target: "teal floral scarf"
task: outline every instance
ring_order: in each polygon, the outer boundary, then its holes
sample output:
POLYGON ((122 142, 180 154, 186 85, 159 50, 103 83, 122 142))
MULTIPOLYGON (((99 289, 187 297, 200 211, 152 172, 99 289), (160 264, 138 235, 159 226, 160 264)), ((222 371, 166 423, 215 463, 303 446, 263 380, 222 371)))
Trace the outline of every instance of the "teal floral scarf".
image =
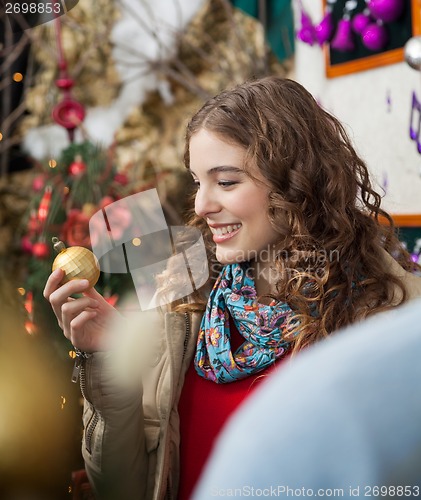
POLYGON ((241 379, 258 372, 269 366, 285 353, 289 346, 288 342, 283 339, 282 329, 286 322, 293 314, 291 308, 285 303, 279 303, 272 305, 263 305, 258 302, 254 281, 247 273, 249 263, 229 264, 223 268, 212 290, 200 327, 195 360, 196 370, 200 376, 218 383, 228 383, 241 379), (245 341, 233 354, 230 342, 230 320, 234 322, 235 326, 245 341))

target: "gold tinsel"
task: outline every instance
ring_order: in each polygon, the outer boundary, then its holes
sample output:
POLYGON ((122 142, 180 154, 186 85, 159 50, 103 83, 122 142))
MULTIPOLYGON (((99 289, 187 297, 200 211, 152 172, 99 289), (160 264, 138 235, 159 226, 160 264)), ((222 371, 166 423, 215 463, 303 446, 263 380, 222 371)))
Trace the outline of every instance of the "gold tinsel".
MULTIPOLYGON (((228 0, 208 0, 177 39, 177 53, 172 59, 155 63, 151 62, 150 69, 166 86, 173 98, 172 103, 165 102, 158 91, 151 91, 142 105, 135 107, 116 134, 115 152, 117 168, 124 169, 131 179, 141 183, 158 183, 157 178, 165 180, 158 186, 165 194, 171 188, 167 182, 174 184, 174 176, 160 176, 162 172, 182 172, 185 126, 191 116, 207 98, 226 88, 250 78, 267 74, 286 75, 291 68, 291 62, 280 63, 270 54, 268 58, 262 25, 253 18, 232 7, 228 0)), ((121 83, 114 68, 111 52, 110 32, 118 16, 115 3, 109 0, 82 1, 63 18, 63 43, 70 74, 75 80, 74 95, 85 107, 106 106, 118 96, 121 83)), ((57 61, 50 53, 55 45, 53 25, 36 27, 42 43, 33 45, 34 54, 41 69, 37 74, 36 83, 27 95, 26 102, 29 113, 21 123, 21 132, 29 128, 51 123, 51 109, 60 97, 53 83, 57 75, 57 61)), ((184 207, 176 206, 176 210, 182 211, 184 207)))

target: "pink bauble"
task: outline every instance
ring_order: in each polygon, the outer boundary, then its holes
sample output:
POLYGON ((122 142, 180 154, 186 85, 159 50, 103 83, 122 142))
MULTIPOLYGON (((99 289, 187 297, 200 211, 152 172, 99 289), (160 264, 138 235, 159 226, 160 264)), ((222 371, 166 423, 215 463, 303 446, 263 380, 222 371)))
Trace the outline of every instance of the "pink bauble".
POLYGON ((372 51, 378 51, 384 48, 388 41, 388 36, 386 28, 381 24, 373 23, 368 25, 362 34, 362 42, 365 47, 372 51))
POLYGON ((314 27, 312 23, 311 19, 306 12, 302 10, 301 13, 301 27, 297 34, 297 38, 303 42, 307 44, 312 45, 316 40, 316 36, 314 27))
POLYGON ((343 18, 339 20, 337 30, 334 38, 331 43, 331 48, 338 51, 345 52, 352 51, 355 47, 352 30, 351 20, 343 18))
POLYGON ((315 31, 316 38, 320 46, 327 42, 332 37, 334 29, 334 25, 333 16, 331 12, 327 12, 322 20, 319 24, 314 27, 315 31))
POLYGON ((385 22, 393 22, 397 20, 402 14, 404 6, 404 0, 370 0, 367 5, 369 9, 372 16, 376 19, 385 22))
POLYGON ((49 250, 49 246, 44 242, 38 242, 33 245, 32 250, 32 254, 36 257, 40 259, 44 259, 48 257, 50 252, 49 250))
POLYGON ((82 161, 75 160, 75 161, 70 164, 68 171, 70 175, 75 177, 80 175, 84 173, 86 170, 86 164, 82 161))
POLYGON ((33 179, 32 186, 33 191, 38 192, 42 190, 45 186, 45 179, 43 175, 38 175, 33 179))
POLYGON ((21 241, 21 248, 23 252, 28 254, 32 254, 32 251, 33 245, 29 236, 24 236, 21 241))
POLYGON ((364 30, 372 21, 370 17, 368 12, 362 12, 364 13, 359 13, 354 16, 352 20, 352 27, 354 32, 361 35, 364 30))

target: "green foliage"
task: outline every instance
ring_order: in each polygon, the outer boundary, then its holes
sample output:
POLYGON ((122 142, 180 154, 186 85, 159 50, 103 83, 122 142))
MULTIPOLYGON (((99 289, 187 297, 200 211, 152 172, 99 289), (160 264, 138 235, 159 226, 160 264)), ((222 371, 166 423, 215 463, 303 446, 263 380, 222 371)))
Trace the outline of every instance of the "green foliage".
MULTIPOLYGON (((81 144, 72 144, 63 151, 56 163, 49 161, 44 162, 40 167, 38 183, 34 188, 28 210, 23 220, 21 235, 27 242, 27 246, 32 245, 32 251, 26 261, 26 281, 23 288, 33 294, 33 321, 36 325, 39 337, 47 338, 56 346, 60 356, 67 357, 72 345, 64 338, 49 304, 43 297, 43 290, 51 270, 53 261, 56 256, 52 244, 52 237, 57 237, 67 246, 84 246, 90 249, 89 226, 89 218, 97 211, 116 200, 133 193, 133 186, 128 183, 124 174, 116 172, 110 151, 106 151, 88 141, 81 144), (43 219, 42 206, 46 206, 46 200, 51 189, 51 198, 43 219), (46 254, 37 255, 34 249, 41 244, 46 254)), ((96 289, 105 297, 116 296, 120 297, 127 291, 133 291, 131 275, 101 273, 96 289)))

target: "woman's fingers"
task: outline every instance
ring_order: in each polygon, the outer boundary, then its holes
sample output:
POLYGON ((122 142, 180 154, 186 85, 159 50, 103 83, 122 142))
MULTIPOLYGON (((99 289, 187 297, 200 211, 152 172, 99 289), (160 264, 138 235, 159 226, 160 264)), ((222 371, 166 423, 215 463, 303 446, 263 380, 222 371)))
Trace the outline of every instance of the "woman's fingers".
POLYGON ((89 297, 82 297, 84 298, 75 299, 66 303, 62 305, 61 310, 62 320, 64 333, 67 338, 70 333, 70 328, 72 320, 78 316, 84 311, 87 310, 91 312, 99 306, 98 301, 89 297))
POLYGON ((53 288, 55 282, 53 279, 52 285, 46 292, 46 296, 51 304, 51 305, 61 327, 62 327, 62 309, 63 305, 69 303, 69 298, 74 294, 79 294, 84 292, 89 286, 89 282, 86 280, 73 280, 55 289, 53 288))
POLYGON ((58 268, 50 275, 46 283, 43 293, 44 297, 48 300, 49 300, 52 293, 58 288, 59 288, 64 273, 62 269, 58 268))
POLYGON ((69 325, 69 329, 68 338, 74 346, 82 350, 89 352, 96 349, 92 347, 96 339, 95 335, 89 334, 85 328, 86 324, 88 323, 96 317, 98 313, 94 310, 83 310, 80 314, 73 318, 69 325))

